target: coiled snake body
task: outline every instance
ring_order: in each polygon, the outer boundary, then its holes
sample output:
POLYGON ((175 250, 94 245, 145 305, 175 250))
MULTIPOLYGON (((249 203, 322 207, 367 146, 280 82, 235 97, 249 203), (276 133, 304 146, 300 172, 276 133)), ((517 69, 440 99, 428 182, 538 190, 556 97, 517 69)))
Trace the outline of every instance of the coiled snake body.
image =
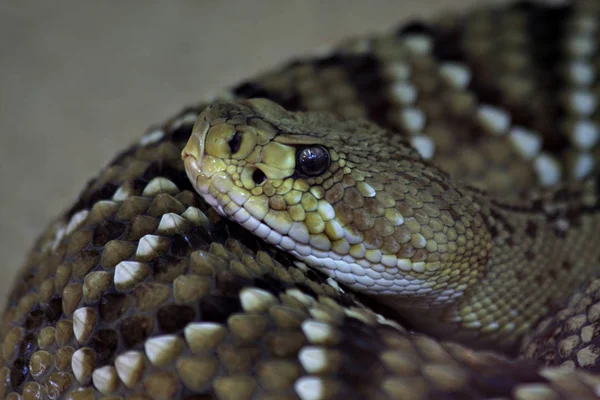
POLYGON ((599 362, 600 280, 595 279, 600 260, 597 166, 596 57, 600 4, 590 0, 557 7, 524 3, 502 8, 479 9, 465 15, 446 16, 432 24, 407 24, 391 35, 348 40, 328 56, 300 60, 239 85, 210 103, 201 104, 148 131, 139 142, 117 156, 83 191, 78 201, 38 239, 12 291, 2 322, 0 393, 10 399, 74 398, 215 399, 431 399, 460 398, 571 399, 600 398, 599 362))

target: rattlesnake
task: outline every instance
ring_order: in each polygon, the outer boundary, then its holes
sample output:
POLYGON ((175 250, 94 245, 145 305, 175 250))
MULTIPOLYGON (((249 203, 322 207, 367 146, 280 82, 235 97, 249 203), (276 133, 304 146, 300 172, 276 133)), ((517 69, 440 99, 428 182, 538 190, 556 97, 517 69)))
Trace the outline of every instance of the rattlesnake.
POLYGON ((392 35, 349 39, 328 56, 301 59, 241 84, 211 102, 199 104, 152 129, 93 178, 73 206, 40 236, 14 286, 1 324, 0 394, 10 399, 174 398, 197 399, 461 398, 572 399, 600 398, 600 378, 594 374, 599 354, 600 280, 594 279, 600 253, 597 231, 598 207, 595 51, 600 2, 583 1, 568 5, 548 6, 523 3, 507 7, 478 9, 466 15, 445 16, 434 23, 405 24, 392 35))

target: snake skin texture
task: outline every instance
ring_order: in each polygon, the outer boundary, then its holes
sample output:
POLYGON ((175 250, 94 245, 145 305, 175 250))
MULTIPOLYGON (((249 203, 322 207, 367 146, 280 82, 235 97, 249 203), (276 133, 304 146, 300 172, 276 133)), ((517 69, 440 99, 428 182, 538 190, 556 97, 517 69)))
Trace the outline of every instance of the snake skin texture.
POLYGON ((56 399, 305 399, 600 399, 600 326, 600 282, 594 277, 598 262, 597 142, 598 138, 596 79, 600 17, 600 3, 591 0, 553 6, 524 2, 503 8, 481 8, 464 15, 445 15, 434 22, 409 24, 388 35, 350 39, 328 55, 301 59, 236 86, 218 98, 222 100, 266 98, 292 111, 332 111, 341 119, 363 118, 406 138, 407 143, 454 179, 467 182, 472 192, 504 199, 495 218, 506 222, 498 232, 507 248, 519 255, 511 282, 519 288, 503 297, 485 297, 485 283, 465 295, 475 301, 459 309, 459 314, 476 329, 502 319, 507 310, 516 310, 503 341, 496 337, 486 349, 471 336, 440 340, 440 332, 425 333, 391 307, 298 261, 219 214, 198 195, 187 176, 181 154, 206 103, 199 104, 148 130, 141 140, 119 154, 85 187, 76 203, 46 229, 34 245, 12 289, 0 324, 0 396, 11 400, 56 399), (539 223, 520 225, 504 214, 530 214, 539 223), (552 247, 574 250, 547 258, 551 249, 535 238, 549 239, 552 247))

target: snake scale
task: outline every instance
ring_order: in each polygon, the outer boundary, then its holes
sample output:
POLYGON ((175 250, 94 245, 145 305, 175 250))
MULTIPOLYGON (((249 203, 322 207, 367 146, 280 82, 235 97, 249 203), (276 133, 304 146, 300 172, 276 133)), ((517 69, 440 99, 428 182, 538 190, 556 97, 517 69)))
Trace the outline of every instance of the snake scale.
POLYGON ((240 84, 212 100, 188 108, 162 124, 150 128, 140 140, 116 156, 84 189, 76 202, 37 239, 14 285, 1 321, 0 394, 6 399, 303 399, 600 399, 600 280, 595 277, 600 263, 598 153, 597 78, 600 2, 590 0, 554 5, 526 2, 500 7, 480 7, 462 15, 446 14, 433 21, 405 24, 390 34, 349 39, 325 55, 299 59, 240 84))

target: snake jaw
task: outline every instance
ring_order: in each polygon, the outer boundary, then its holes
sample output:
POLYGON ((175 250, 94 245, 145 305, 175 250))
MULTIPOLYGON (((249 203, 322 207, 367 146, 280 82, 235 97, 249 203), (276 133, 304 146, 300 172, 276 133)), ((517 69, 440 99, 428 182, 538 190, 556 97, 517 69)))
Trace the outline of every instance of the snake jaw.
POLYGON ((185 170, 188 177, 194 188, 207 202, 211 206, 220 214, 224 216, 226 215, 216 195, 211 194, 214 189, 214 185, 211 185, 211 180, 218 172, 223 170, 224 163, 206 154, 204 145, 206 133, 208 129, 208 124, 203 119, 201 115, 194 127, 191 135, 182 151, 181 155, 184 162, 185 170))
POLYGON ((204 129, 199 129, 199 126, 203 126, 198 121, 193 128, 191 135, 181 153, 187 175, 196 190, 200 192, 207 190, 203 185, 197 185, 198 177, 202 174, 204 147, 204 137, 203 133, 204 129))

